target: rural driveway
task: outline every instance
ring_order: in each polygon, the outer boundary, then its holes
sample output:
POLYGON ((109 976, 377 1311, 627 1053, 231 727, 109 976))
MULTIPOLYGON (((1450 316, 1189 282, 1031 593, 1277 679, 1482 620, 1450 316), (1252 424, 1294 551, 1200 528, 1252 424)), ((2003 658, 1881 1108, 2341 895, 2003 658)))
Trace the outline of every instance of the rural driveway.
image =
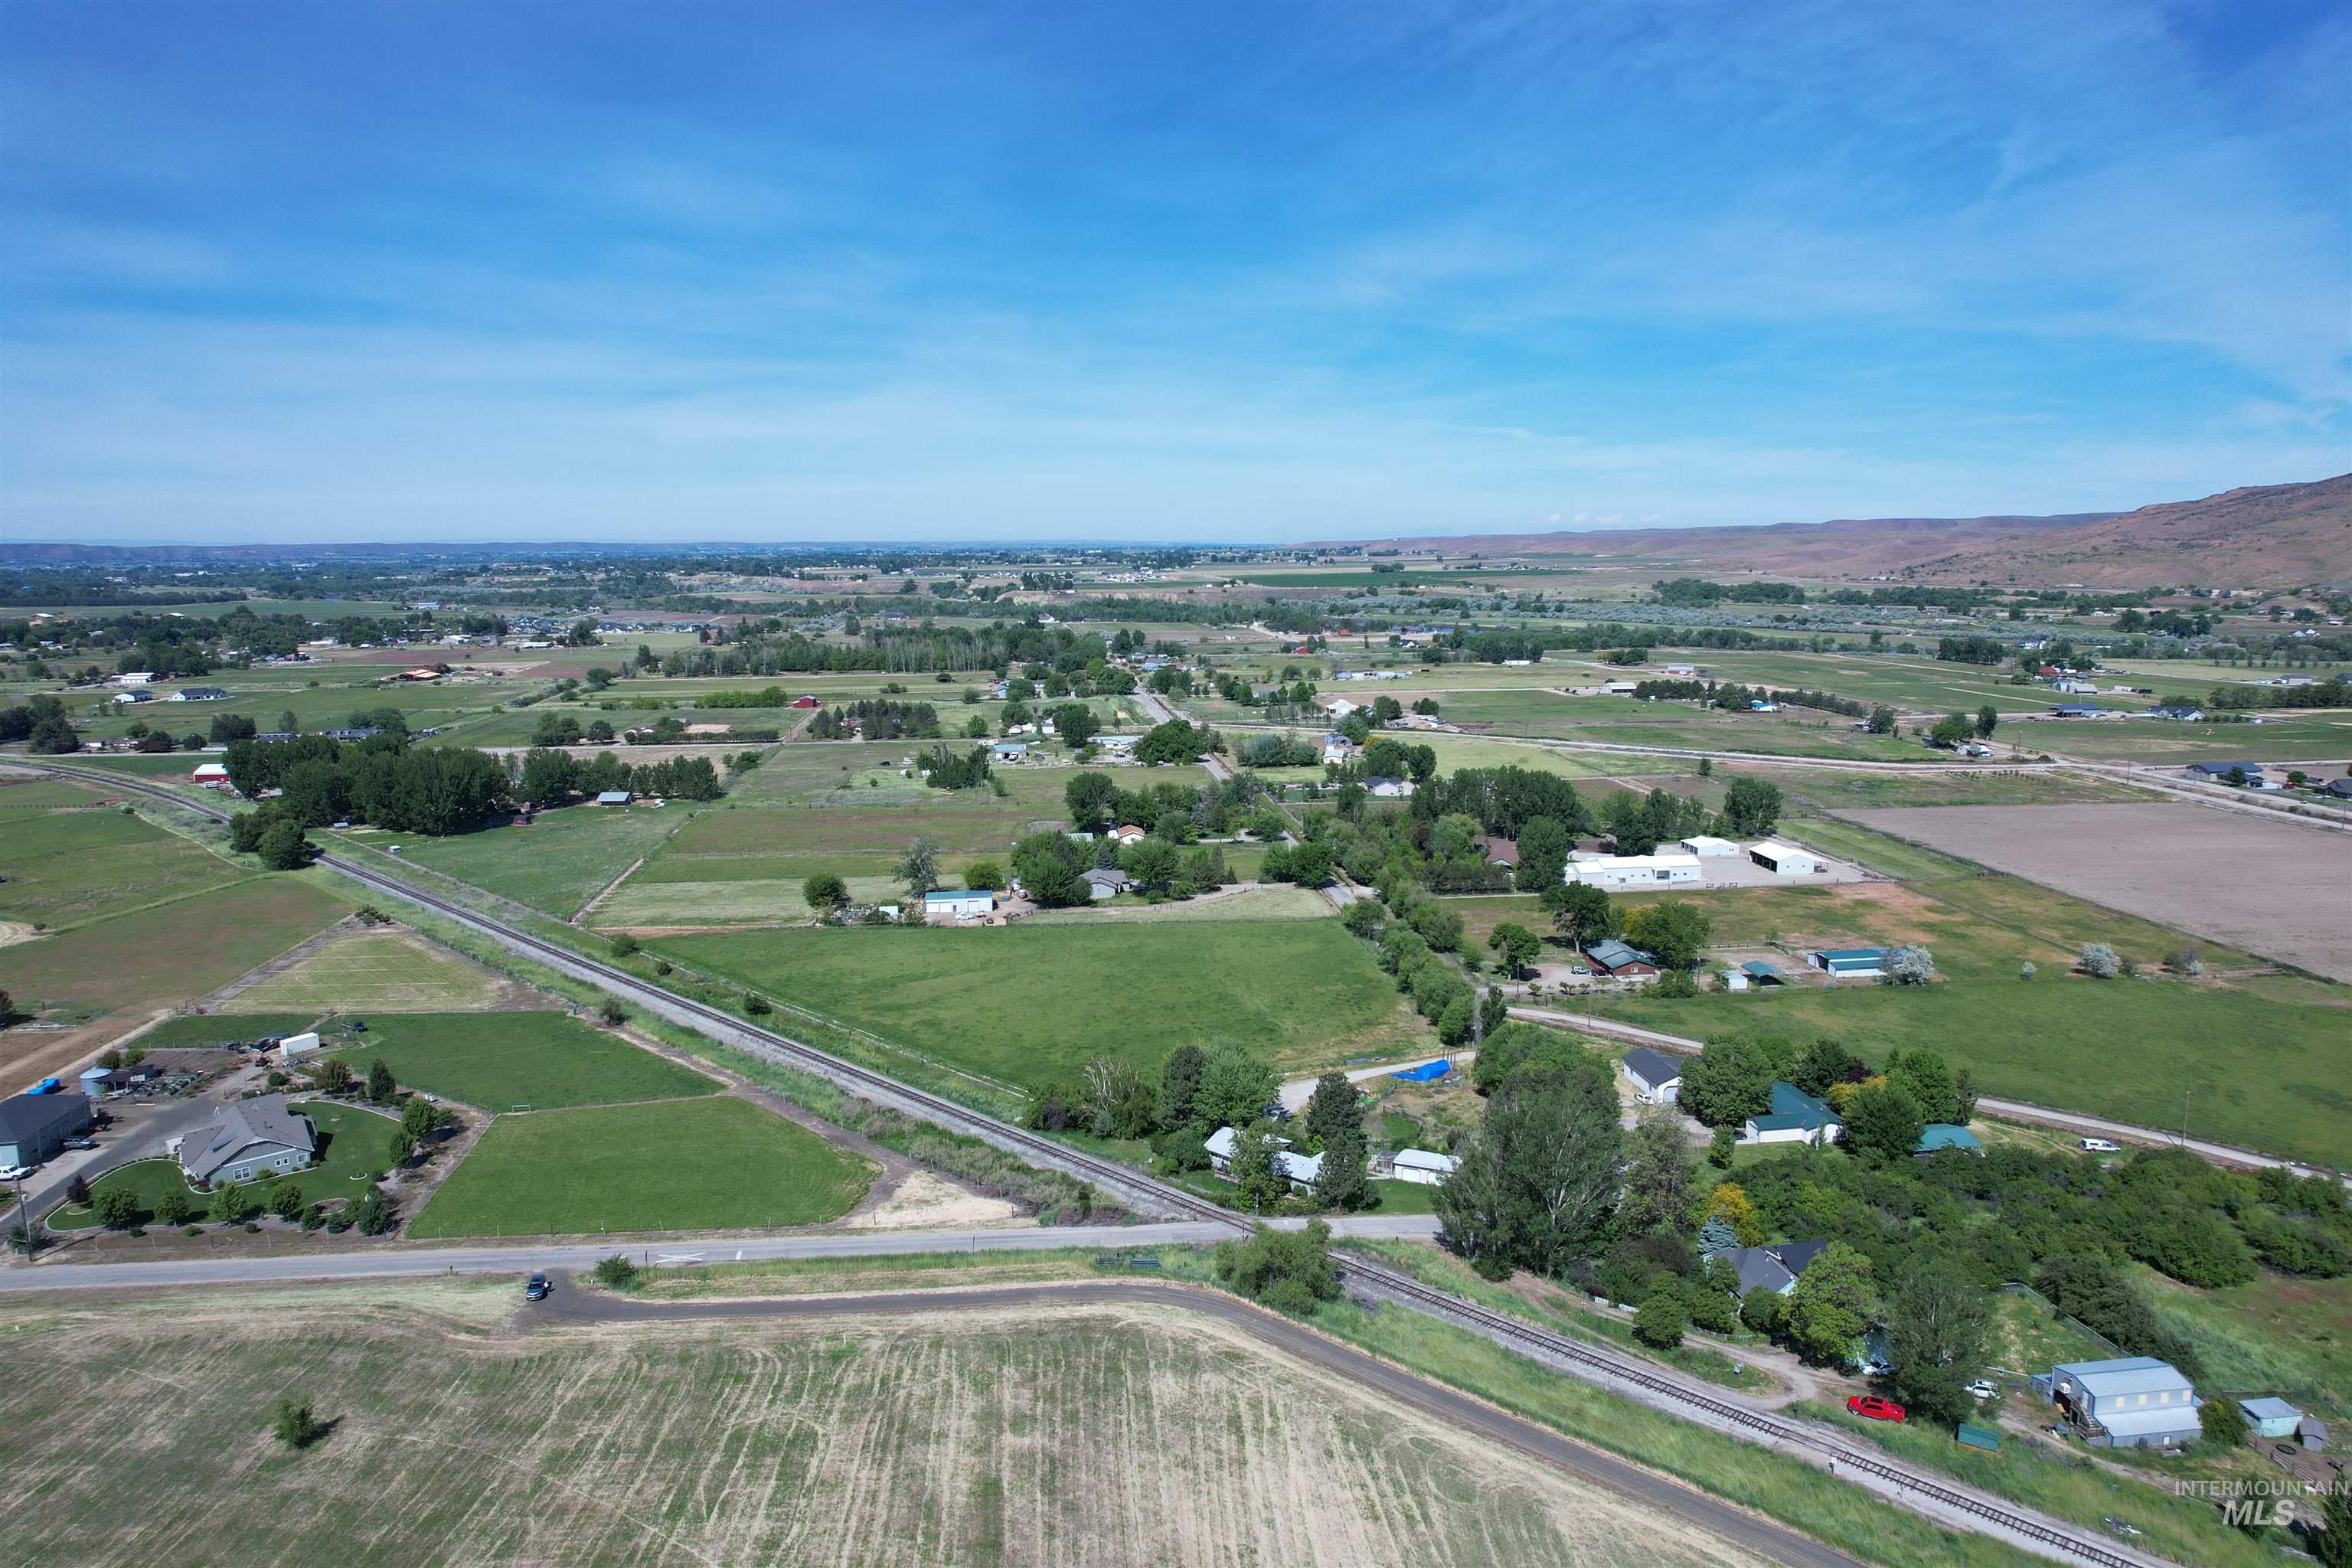
POLYGON ((580 1320, 597 1323, 848 1319, 861 1321, 905 1313, 1034 1309, 1042 1306, 1141 1306, 1171 1308, 1216 1318, 1279 1352, 1349 1380, 1397 1408, 1446 1423, 1590 1484, 1656 1509, 1731 1543, 1795 1568, 1852 1568, 1856 1560, 1789 1529, 1340 1343, 1305 1326, 1220 1293, 1176 1284, 1122 1280, 758 1300, 646 1302, 578 1292, 565 1279, 546 1303, 523 1309, 518 1321, 526 1326, 580 1320))
MULTIPOLYGON (((1459 1073, 1476 1058, 1475 1049, 1464 1051, 1442 1051, 1408 1059, 1374 1066, 1348 1069, 1344 1075, 1349 1083, 1363 1083, 1386 1077, 1397 1071, 1415 1068, 1433 1060, 1448 1060, 1459 1073)), ((1303 1109, 1311 1097, 1319 1075, 1302 1075, 1283 1081, 1278 1089, 1278 1100, 1286 1110, 1295 1112, 1303 1109)))
MULTIPOLYGON (((0 1268, 0 1292, 254 1283, 467 1273, 511 1273, 588 1268, 617 1249, 611 1243, 560 1245, 495 1244, 490 1246, 392 1247, 376 1250, 106 1263, 51 1262, 0 1268)), ((1122 1248, 1211 1243, 1234 1237, 1234 1226, 1211 1220, 1150 1225, 1079 1226, 980 1231, 835 1232, 781 1237, 677 1237, 656 1246, 634 1245, 625 1251, 646 1263, 710 1263, 952 1252, 976 1253, 1062 1247, 1122 1248)), ((1434 1236, 1437 1222, 1430 1215, 1367 1215, 1332 1221, 1334 1234, 1377 1238, 1415 1238, 1434 1236)), ((1304 1221, 1274 1221, 1277 1228, 1298 1228, 1304 1221)))
MULTIPOLYGON (((24 1194, 31 1215, 43 1215, 62 1200, 75 1176, 92 1181, 122 1164, 163 1153, 171 1139, 209 1122, 218 1103, 211 1098, 197 1096, 129 1107, 121 1101, 100 1107, 113 1115, 115 1126, 95 1135, 100 1146, 94 1151, 62 1155, 41 1167, 37 1180, 25 1183, 24 1194)), ((16 1193, 9 1189, 4 1194, 13 1225, 16 1193)))

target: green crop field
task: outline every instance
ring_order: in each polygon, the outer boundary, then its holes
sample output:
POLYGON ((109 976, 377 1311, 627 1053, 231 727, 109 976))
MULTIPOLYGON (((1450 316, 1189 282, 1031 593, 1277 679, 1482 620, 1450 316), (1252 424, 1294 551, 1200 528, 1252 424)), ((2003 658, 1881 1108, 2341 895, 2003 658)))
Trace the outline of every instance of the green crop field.
POLYGON ((716 1087, 709 1078, 559 1011, 400 1015, 370 1020, 370 1032, 334 1054, 362 1077, 379 1058, 390 1068, 398 1084, 495 1111, 609 1104, 709 1095, 716 1087))
POLYGON ((402 837, 403 857, 565 920, 636 861, 651 854, 696 814, 688 806, 608 808, 579 805, 541 813, 527 826, 502 826, 445 838, 402 837))
POLYGON ((91 805, 37 813, 13 814, 6 822, 5 883, 0 885, 0 918, 62 930, 244 879, 247 874, 188 840, 168 834, 123 811, 91 805))
POLYGON ((2000 739, 2062 756, 2091 761, 2148 763, 2248 759, 2284 763, 2352 759, 2352 712, 2328 710, 2264 719, 2261 724, 2188 724, 2154 721, 2052 722, 2032 726, 2030 742, 2023 725, 2002 732, 2000 739))
POLYGON ((1769 778, 1793 802, 1829 810, 1845 810, 1881 805, 1990 805, 2108 803, 2146 803, 2154 798, 2147 792, 2080 774, 1990 768, 1983 771, 1886 772, 1840 773, 1819 769, 1784 769, 1743 766, 1740 771, 1769 778))
POLYGON ((279 970, 221 1003, 224 1011, 243 1012, 293 1008, 354 1014, 384 1011, 442 1011, 490 1005, 501 990, 500 977, 413 933, 391 930, 353 932, 329 942, 289 967, 279 970))
MULTIPOLYGON (((359 1107, 322 1100, 295 1101, 291 1109, 310 1119, 324 1143, 319 1162, 309 1169, 252 1184, 251 1190, 264 1200, 288 1184, 299 1188, 307 1204, 353 1198, 392 1167, 391 1143, 399 1128, 398 1121, 359 1107)), ((132 1192, 142 1203, 141 1225, 152 1222, 153 1203, 165 1190, 177 1187, 201 1219, 212 1199, 187 1187, 176 1162, 165 1159, 136 1162, 110 1172, 92 1184, 93 1194, 118 1186, 132 1192)), ((93 1228, 99 1222, 93 1209, 68 1205, 52 1212, 47 1222, 57 1230, 93 1228)))
POLYGON ((1122 925, 1029 925, 972 930, 802 930, 672 938, 649 943, 652 950, 774 996, 790 1000, 1005 1081, 1024 1083, 1074 1072, 1087 1057, 1108 1052, 1152 1068, 1177 1044, 1239 1043, 1286 1065, 1309 1067, 1381 1048, 1410 1049, 1428 1037, 1361 942, 1331 921, 1181 921, 1155 926, 1148 942, 1122 925))
POLYGON ((821 1224, 845 1215, 861 1200, 876 1172, 869 1163, 784 1119, 740 1099, 714 1097, 499 1116, 406 1229, 418 1238, 780 1227, 821 1224))
POLYGON ((346 913, 348 907, 307 879, 308 873, 261 878, 84 925, 57 936, 0 947, 0 988, 9 991, 21 1007, 38 1003, 93 1014, 179 1001, 206 994, 311 935, 346 913))

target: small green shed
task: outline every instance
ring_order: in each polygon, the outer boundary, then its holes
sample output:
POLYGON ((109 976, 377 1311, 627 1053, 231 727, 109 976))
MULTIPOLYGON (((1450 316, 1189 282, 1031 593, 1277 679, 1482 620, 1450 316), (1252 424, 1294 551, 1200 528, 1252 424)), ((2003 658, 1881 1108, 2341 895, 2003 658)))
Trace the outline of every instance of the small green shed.
POLYGON ((2000 1447, 2000 1436, 1996 1429, 1971 1424, 1960 1424, 1956 1430, 1956 1438, 1963 1445, 1997 1453, 2000 1447))

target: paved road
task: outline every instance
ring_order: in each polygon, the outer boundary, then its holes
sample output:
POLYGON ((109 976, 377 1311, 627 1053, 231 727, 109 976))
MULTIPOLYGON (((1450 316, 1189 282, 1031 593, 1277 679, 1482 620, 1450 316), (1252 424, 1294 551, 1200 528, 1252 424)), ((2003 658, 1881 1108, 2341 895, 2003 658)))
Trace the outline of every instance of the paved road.
MULTIPOLYGON (((1978 1110, 1991 1116, 2151 1146, 2178 1147, 2183 1143, 2178 1132, 1985 1096, 1978 1100, 1978 1110)), ((1628 1040, 1680 1054, 1697 1054, 1705 1042, 1586 1015, 1536 1007, 1510 1007, 1510 1017, 1628 1040)), ((2331 1173, 2311 1165, 2192 1137, 2185 1145, 2189 1151, 2213 1163, 2250 1168, 2284 1168, 2304 1176, 2331 1173)))
POLYGON ((562 1281, 548 1302, 524 1312, 524 1322, 643 1322, 728 1320, 856 1320, 909 1313, 1093 1305, 1154 1306, 1202 1313, 1242 1330, 1278 1351, 1349 1379, 1391 1406, 1443 1421, 1585 1482, 1659 1510, 1738 1546, 1795 1568, 1852 1568, 1856 1560, 1787 1528, 1386 1363, 1229 1296, 1170 1283, 1119 1280, 848 1296, 659 1303, 580 1293, 562 1281))
MULTIPOLYGON (((458 1247, 398 1246, 348 1252, 309 1252, 130 1262, 74 1262, 70 1255, 29 1266, 13 1260, 0 1271, 0 1292, 256 1283, 475 1273, 527 1274, 533 1271, 583 1270, 618 1249, 647 1264, 664 1260, 713 1263, 952 1252, 973 1253, 1067 1247, 1127 1248, 1213 1243, 1234 1236, 1233 1226, 1204 1220, 1151 1225, 1013 1228, 984 1231, 835 1232, 765 1237, 670 1237, 658 1243, 533 1243, 522 1240, 458 1247)), ((1332 1223, 1336 1234, 1377 1238, 1433 1237, 1436 1220, 1427 1215, 1341 1217, 1332 1223)), ((1279 1228, 1299 1228, 1304 1221, 1276 1221, 1279 1228)))

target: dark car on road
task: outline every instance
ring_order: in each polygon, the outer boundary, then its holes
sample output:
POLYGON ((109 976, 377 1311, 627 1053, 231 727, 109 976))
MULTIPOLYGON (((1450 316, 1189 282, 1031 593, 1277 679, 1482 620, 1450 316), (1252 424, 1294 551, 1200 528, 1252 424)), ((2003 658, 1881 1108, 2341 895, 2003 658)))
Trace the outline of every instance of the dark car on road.
POLYGON ((525 1290, 526 1300, 538 1301, 545 1299, 551 1292, 551 1283, 543 1273, 533 1273, 529 1277, 525 1290))

